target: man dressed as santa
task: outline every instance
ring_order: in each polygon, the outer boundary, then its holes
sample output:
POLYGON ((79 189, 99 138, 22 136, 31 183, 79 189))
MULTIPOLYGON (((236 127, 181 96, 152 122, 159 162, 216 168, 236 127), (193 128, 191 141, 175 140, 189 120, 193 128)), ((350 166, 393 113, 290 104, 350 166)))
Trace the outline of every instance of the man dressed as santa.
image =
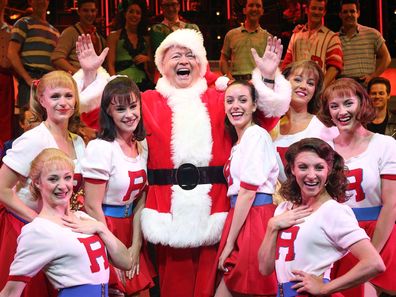
MULTIPOLYGON (((145 238, 156 245, 161 297, 193 297, 204 296, 203 290, 216 257, 217 245, 220 239, 225 219, 230 206, 226 195, 227 189, 223 174, 223 166, 227 160, 231 149, 231 140, 225 129, 224 93, 214 88, 208 88, 205 76, 208 63, 201 33, 190 29, 181 29, 169 34, 156 51, 155 63, 162 77, 157 82, 156 90, 149 90, 142 93, 143 117, 146 130, 149 155, 147 164, 149 185, 145 206, 141 216, 141 226, 145 238)), ((252 50, 257 67, 253 72, 252 80, 258 95, 258 107, 261 112, 260 122, 262 127, 271 130, 289 107, 291 92, 290 83, 276 70, 283 52, 280 40, 270 38, 264 55, 260 57, 252 50)))

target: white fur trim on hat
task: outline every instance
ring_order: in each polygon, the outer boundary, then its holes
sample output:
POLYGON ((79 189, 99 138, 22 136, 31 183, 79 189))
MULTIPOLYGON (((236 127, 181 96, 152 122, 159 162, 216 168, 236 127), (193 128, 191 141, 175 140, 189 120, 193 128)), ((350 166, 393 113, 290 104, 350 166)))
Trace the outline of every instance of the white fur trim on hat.
POLYGON ((84 80, 84 75, 82 70, 77 71, 73 76, 74 80, 76 81, 79 92, 80 106, 80 112, 89 112, 94 110, 100 107, 100 104, 103 91, 107 83, 107 81, 110 76, 104 68, 100 67, 97 71, 97 75, 95 80, 83 90, 84 80))
POLYGON ((289 81, 281 74, 278 69, 275 75, 275 81, 274 90, 265 85, 262 79, 261 73, 258 68, 255 68, 252 73, 252 81, 257 93, 257 105, 260 111, 263 112, 266 117, 279 117, 285 114, 289 108, 290 103, 291 99, 291 86, 289 81))
POLYGON ((164 56, 167 50, 168 49, 173 46, 177 46, 189 48, 193 52, 197 59, 200 66, 200 76, 204 78, 207 68, 208 62, 206 56, 206 51, 204 47, 204 40, 201 32, 193 29, 180 29, 175 31, 170 34, 165 38, 157 49, 155 53, 155 63, 157 68, 163 77, 164 71, 162 64, 164 56))

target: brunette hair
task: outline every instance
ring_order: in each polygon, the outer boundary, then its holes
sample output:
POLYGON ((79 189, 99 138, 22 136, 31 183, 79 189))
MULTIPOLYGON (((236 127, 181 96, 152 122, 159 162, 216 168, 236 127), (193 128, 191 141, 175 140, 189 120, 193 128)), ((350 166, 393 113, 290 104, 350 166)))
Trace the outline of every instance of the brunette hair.
POLYGON ((341 0, 340 3, 340 7, 342 10, 342 5, 347 4, 355 4, 356 6, 357 11, 360 11, 360 4, 359 0, 341 0))
POLYGON ((323 81, 324 83, 324 75, 322 70, 317 63, 310 60, 303 60, 295 62, 290 64, 284 69, 282 73, 285 77, 285 78, 289 80, 289 75, 296 74, 299 70, 302 73, 313 73, 316 82, 315 91, 311 99, 308 103, 307 110, 310 114, 315 114, 319 111, 321 104, 321 97, 323 90, 324 86, 323 81))
POLYGON ((48 148, 41 151, 33 160, 31 164, 29 175, 31 182, 29 186, 33 199, 37 200, 41 198, 41 193, 37 185, 41 175, 44 170, 49 170, 55 168, 67 168, 74 172, 75 165, 73 161, 62 151, 56 148, 48 148))
POLYGON ((145 0, 122 0, 118 7, 118 12, 115 18, 115 29, 119 29, 124 28, 126 24, 126 20, 125 15, 131 5, 136 5, 140 7, 141 11, 141 19, 137 27, 137 30, 138 36, 143 36, 148 34, 148 12, 147 5, 145 0))
POLYGON ((328 165, 330 170, 325 187, 329 195, 335 200, 339 202, 344 202, 347 198, 345 192, 347 188, 348 181, 345 175, 345 167, 343 158, 336 152, 332 148, 328 143, 318 138, 305 138, 291 145, 286 152, 285 156, 287 163, 285 167, 285 171, 287 179, 282 185, 280 191, 281 196, 287 200, 297 204, 302 204, 301 191, 295 177, 292 173, 292 169, 297 155, 302 152, 315 152, 321 159, 325 160, 328 165))
MULTIPOLYGON (((227 86, 227 89, 232 86, 235 85, 239 85, 246 86, 249 90, 249 92, 252 98, 253 103, 256 103, 256 92, 254 87, 253 84, 245 80, 235 80, 227 86)), ((226 115, 225 118, 225 127, 231 138, 232 142, 232 144, 236 143, 238 140, 238 138, 235 127, 233 126, 226 115)), ((253 122, 257 124, 258 120, 257 119, 257 109, 253 114, 253 122)), ((225 99, 226 101, 226 96, 225 99)))
MULTIPOLYGON (((325 7, 326 9, 327 5, 328 0, 315 0, 319 2, 324 2, 325 3, 325 7)), ((306 4, 309 9, 310 3, 311 5, 312 0, 307 0, 307 4, 306 4)))
POLYGON ((144 127, 142 113, 142 106, 140 90, 134 82, 129 78, 122 75, 111 80, 105 87, 102 95, 100 113, 100 128, 98 136, 101 139, 108 141, 114 141, 117 134, 116 127, 112 117, 108 113, 110 104, 119 103, 128 105, 136 100, 140 103, 140 110, 141 118, 133 134, 134 138, 138 141, 142 141, 146 137, 146 133, 144 127))
POLYGON ((76 102, 74 108, 74 112, 69 120, 68 125, 68 130, 74 133, 77 133, 80 123, 79 105, 80 103, 78 89, 76 83, 71 75, 65 71, 57 70, 58 71, 53 71, 46 74, 39 80, 35 80, 31 86, 30 109, 32 113, 38 122, 45 121, 47 117, 47 113, 44 107, 40 104, 39 99, 43 94, 46 88, 55 88, 59 87, 71 89, 75 98, 76 102))
POLYGON ((367 88, 368 93, 370 92, 372 85, 378 84, 382 84, 385 85, 387 94, 388 96, 391 92, 391 85, 389 80, 383 77, 373 77, 369 82, 367 88))
POLYGON ((97 8, 97 1, 95 0, 78 0, 77 2, 77 6, 79 10, 82 6, 83 5, 86 3, 94 3, 97 8))
POLYGON ((358 82, 353 79, 349 78, 341 78, 331 83, 325 90, 323 94, 322 101, 322 105, 318 117, 328 128, 335 125, 332 121, 330 113, 329 102, 332 98, 337 97, 344 97, 357 96, 360 103, 360 107, 357 113, 356 118, 365 128, 375 117, 375 110, 367 92, 358 82))

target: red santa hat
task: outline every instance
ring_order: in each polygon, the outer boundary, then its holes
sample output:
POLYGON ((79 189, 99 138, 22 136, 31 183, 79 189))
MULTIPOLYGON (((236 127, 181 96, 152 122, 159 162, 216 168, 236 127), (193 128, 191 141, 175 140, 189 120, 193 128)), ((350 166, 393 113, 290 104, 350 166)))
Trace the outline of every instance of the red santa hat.
POLYGON ((157 49, 155 53, 155 63, 157 68, 162 75, 164 75, 163 70, 162 62, 165 54, 167 50, 171 47, 176 46, 184 47, 190 49, 196 57, 198 61, 200 69, 200 76, 204 78, 207 68, 208 62, 206 56, 206 51, 204 47, 204 42, 202 34, 198 31, 193 29, 180 29, 175 31, 170 34, 165 38, 157 49))

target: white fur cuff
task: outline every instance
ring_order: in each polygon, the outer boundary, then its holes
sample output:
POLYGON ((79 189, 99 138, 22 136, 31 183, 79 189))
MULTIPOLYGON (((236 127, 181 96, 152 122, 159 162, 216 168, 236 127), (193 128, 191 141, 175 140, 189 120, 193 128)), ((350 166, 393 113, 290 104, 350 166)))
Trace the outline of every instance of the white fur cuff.
POLYGON ((278 69, 275 75, 275 81, 274 90, 266 86, 262 79, 261 73, 258 68, 255 68, 252 73, 252 81, 255 88, 258 96, 257 101, 257 105, 260 111, 263 112, 266 117, 279 117, 285 114, 289 108, 290 103, 291 99, 291 86, 289 81, 281 74, 278 69))
POLYGON ((83 90, 84 80, 84 75, 82 69, 76 72, 73 76, 74 80, 76 81, 79 92, 80 104, 80 113, 85 112, 89 112, 94 110, 100 107, 100 104, 103 91, 107 83, 108 78, 110 77, 106 70, 101 66, 97 71, 97 75, 95 80, 83 90))

